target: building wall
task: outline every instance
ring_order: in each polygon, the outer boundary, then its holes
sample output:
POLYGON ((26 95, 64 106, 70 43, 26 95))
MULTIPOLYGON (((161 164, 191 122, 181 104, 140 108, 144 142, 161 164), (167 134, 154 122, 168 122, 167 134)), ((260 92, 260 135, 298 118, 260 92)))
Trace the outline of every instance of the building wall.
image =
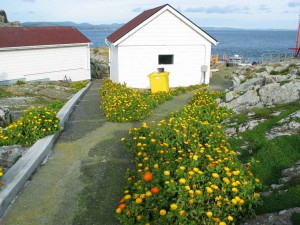
POLYGON ((39 80, 62 80, 66 78, 70 79, 73 81, 86 80, 91 78, 90 71, 90 49, 86 44, 85 46, 81 46, 49 48, 44 48, 13 50, 0 50, 0 81, 3 81, 20 79, 28 81, 39 80))
POLYGON ((170 87, 183 86, 209 82, 209 74, 211 47, 211 43, 169 11, 166 11, 160 15, 118 45, 118 68, 119 82, 128 84, 129 86, 139 88, 149 88, 150 86, 147 75, 158 70, 157 68, 162 67, 169 72, 170 87), (158 65, 158 55, 170 55, 174 55, 174 63, 171 65, 158 65), (205 80, 203 80, 204 74, 201 70, 202 65, 206 65, 208 69, 206 73, 205 80))
POLYGON ((119 82, 118 69, 119 68, 118 63, 118 47, 115 47, 111 45, 110 47, 109 45, 109 58, 110 74, 110 79, 115 82, 119 82))

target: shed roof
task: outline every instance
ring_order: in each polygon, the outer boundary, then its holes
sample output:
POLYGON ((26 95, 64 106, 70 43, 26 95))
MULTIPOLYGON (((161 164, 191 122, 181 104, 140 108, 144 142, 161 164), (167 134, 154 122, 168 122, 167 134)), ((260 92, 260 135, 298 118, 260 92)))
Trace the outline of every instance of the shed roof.
POLYGON ((91 43, 91 41, 75 28, 66 26, 52 26, 50 27, 0 27, 0 48, 18 47, 29 46, 51 45, 76 44, 91 43))
POLYGON ((134 18, 117 30, 107 37, 107 40, 112 43, 116 42, 118 40, 130 31, 136 27, 149 18, 167 5, 167 4, 151 9, 147 10, 143 12, 134 18))
POLYGON ((151 9, 147 10, 143 12, 131 20, 106 38, 110 43, 115 43, 130 32, 154 15, 164 8, 168 8, 175 12, 178 16, 183 18, 190 24, 200 31, 213 42, 215 43, 215 44, 219 42, 211 36, 190 20, 176 10, 171 6, 167 4, 151 9))

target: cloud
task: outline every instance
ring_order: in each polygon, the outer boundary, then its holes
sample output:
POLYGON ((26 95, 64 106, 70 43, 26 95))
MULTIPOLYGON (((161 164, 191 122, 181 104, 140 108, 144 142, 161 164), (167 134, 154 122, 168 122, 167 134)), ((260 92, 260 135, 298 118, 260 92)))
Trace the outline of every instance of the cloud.
POLYGON ((288 5, 290 7, 295 7, 300 6, 300 2, 289 2, 288 5))
POLYGON ((139 7, 137 8, 135 8, 131 11, 134 12, 143 12, 145 10, 143 8, 139 7))
POLYGON ((189 12, 203 12, 209 14, 215 13, 217 14, 221 14, 238 13, 247 13, 249 12, 249 8, 248 7, 244 7, 242 8, 232 5, 228 5, 223 7, 218 6, 214 6, 206 8, 205 7, 189 8, 188 8, 184 11, 189 12))
POLYGON ((189 12, 206 12, 206 8, 204 7, 198 7, 196 8, 188 8, 184 11, 189 12))
POLYGON ((267 6, 264 4, 260 5, 261 6, 257 9, 261 11, 265 11, 269 10, 267 6))
POLYGON ((21 1, 28 2, 32 2, 33 3, 37 1, 35 0, 23 0, 21 1))

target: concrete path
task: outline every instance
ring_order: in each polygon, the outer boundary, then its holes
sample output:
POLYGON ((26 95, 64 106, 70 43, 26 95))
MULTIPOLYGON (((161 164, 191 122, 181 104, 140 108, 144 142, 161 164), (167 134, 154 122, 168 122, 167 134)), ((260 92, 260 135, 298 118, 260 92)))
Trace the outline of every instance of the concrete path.
MULTIPOLYGON (((130 165, 130 155, 120 141, 121 138, 128 135, 128 130, 135 126, 139 126, 139 123, 116 123, 106 122, 103 112, 99 108, 100 104, 98 91, 102 83, 93 83, 89 89, 76 107, 65 127, 46 164, 42 165, 39 169, 33 176, 31 180, 18 197, 1 222, 4 225, 65 225, 75 224, 86 225, 93 225, 97 224, 102 225, 110 225, 119 224, 115 216, 115 210, 119 200, 122 196, 122 192, 126 170, 130 165)), ((147 121, 160 120, 166 117, 171 112, 183 107, 193 95, 193 92, 189 92, 163 104, 153 112, 147 121)))

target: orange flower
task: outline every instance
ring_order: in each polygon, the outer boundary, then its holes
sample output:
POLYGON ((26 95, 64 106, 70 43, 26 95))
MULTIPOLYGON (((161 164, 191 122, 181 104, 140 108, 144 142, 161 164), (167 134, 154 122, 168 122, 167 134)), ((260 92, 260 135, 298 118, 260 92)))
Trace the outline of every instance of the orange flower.
POLYGON ((151 172, 146 172, 143 176, 144 180, 147 182, 151 181, 153 178, 153 176, 151 172))
POLYGON ((126 204, 124 203, 123 203, 119 205, 119 207, 122 211, 123 210, 126 208, 126 204))
POLYGON ((152 187, 151 190, 152 193, 157 194, 159 193, 159 188, 157 187, 152 187))

